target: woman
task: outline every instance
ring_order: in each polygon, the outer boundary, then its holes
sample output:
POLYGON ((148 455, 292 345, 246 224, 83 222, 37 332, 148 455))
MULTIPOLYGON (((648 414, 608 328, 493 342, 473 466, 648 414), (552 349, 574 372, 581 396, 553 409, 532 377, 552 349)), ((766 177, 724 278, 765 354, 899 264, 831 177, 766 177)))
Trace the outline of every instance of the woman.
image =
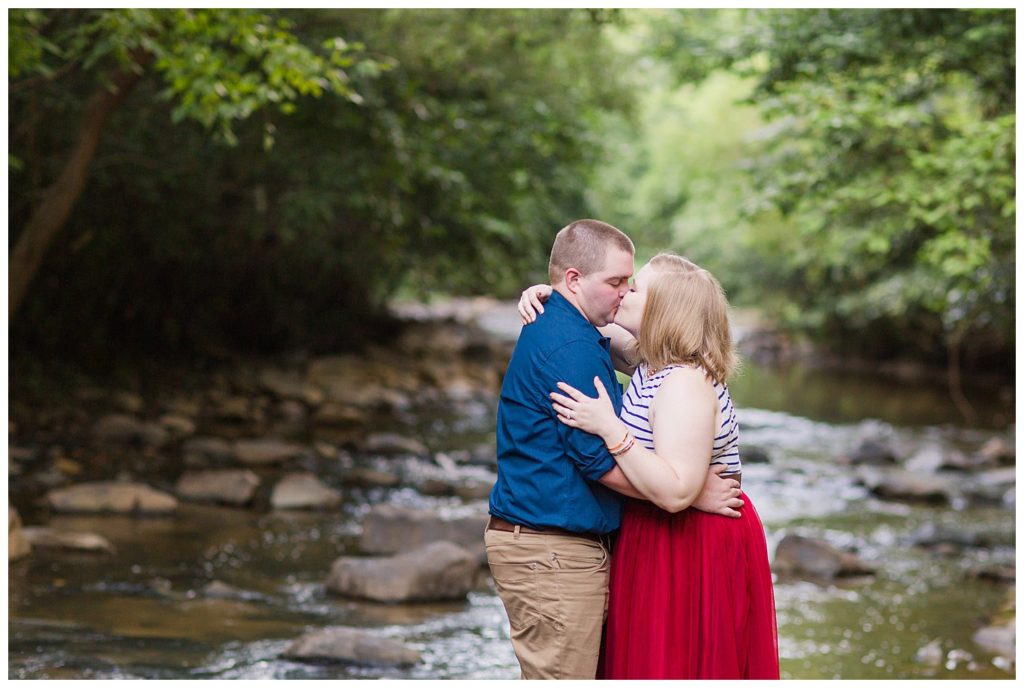
MULTIPOLYGON (((552 393, 553 405, 561 422, 601 436, 631 483, 651 501, 628 500, 612 559, 608 620, 600 677, 612 679, 778 679, 779 675, 774 599, 763 526, 748 496, 743 495, 742 519, 730 519, 687 508, 701 491, 709 465, 726 464, 725 476, 740 479, 738 426, 726 382, 736 363, 727 317, 728 304, 720 285, 711 274, 678 255, 659 254, 639 271, 614 320, 623 331, 612 337, 616 362, 625 368, 637 362, 619 417, 599 380, 596 400, 563 383, 558 384, 565 394, 552 393)), ((527 320, 533 316, 531 305, 546 297, 545 289, 534 287, 524 292, 520 308, 527 320)))

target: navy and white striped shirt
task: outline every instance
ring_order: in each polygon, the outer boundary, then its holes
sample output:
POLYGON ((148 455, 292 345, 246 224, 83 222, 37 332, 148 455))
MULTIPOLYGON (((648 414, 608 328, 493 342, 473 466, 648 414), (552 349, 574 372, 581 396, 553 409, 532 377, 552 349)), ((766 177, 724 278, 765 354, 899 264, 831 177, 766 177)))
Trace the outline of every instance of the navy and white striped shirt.
MULTIPOLYGON (((649 421, 650 406, 663 381, 667 378, 673 369, 691 366, 669 365, 652 375, 642 365, 637 367, 623 400, 620 417, 640 444, 650 450, 654 451, 653 431, 649 421)), ((710 465, 723 464, 729 466, 724 475, 739 473, 741 469, 739 451, 739 426, 732 401, 727 386, 713 381, 718 400, 721 414, 713 444, 710 465)))

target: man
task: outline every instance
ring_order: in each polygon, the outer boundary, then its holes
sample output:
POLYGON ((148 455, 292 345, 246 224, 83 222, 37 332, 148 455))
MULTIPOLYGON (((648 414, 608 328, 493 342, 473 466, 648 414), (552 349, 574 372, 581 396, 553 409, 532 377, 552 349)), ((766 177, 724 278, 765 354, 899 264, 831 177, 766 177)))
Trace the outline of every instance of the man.
MULTIPOLYGON (((485 535, 488 564, 510 620, 512 641, 524 678, 589 679, 595 678, 607 601, 609 570, 609 535, 620 526, 621 494, 644 499, 629 483, 600 438, 567 426, 557 421, 549 396, 560 380, 596 397, 593 378, 600 377, 618 409, 622 394, 610 359, 609 340, 596 329, 612 322, 633 273, 634 247, 629 238, 616 227, 594 220, 579 220, 558 231, 551 253, 548 272, 553 289, 542 318, 522 330, 503 381, 497 419, 498 478, 490 496, 490 518, 485 535)), ((702 510, 737 517, 734 482, 712 475, 694 506, 702 510)))

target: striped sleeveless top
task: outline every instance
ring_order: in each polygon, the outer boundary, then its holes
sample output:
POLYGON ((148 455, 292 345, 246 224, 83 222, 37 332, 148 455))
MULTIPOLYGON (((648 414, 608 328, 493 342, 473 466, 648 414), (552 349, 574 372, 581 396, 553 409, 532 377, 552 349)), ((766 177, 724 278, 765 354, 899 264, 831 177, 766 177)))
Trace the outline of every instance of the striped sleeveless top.
MULTIPOLYGON (((653 432, 649 420, 649 410, 657 391, 672 369, 689 366, 671 365, 659 370, 655 375, 648 375, 644 366, 638 366, 631 380, 628 390, 624 396, 620 418, 641 445, 652 451, 654 450, 653 432)), ((730 467, 723 473, 726 475, 740 472, 741 468, 739 452, 739 426, 730 394, 726 385, 713 382, 720 406, 722 420, 716 431, 711 454, 711 465, 724 464, 730 467)))

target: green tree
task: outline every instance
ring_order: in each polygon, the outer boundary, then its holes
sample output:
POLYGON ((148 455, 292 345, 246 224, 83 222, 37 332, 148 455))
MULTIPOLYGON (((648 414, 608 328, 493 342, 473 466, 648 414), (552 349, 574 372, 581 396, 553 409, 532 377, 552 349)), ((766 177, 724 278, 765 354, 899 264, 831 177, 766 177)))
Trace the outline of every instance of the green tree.
MULTIPOLYGON (((31 352, 78 352, 89 359, 130 346, 147 351, 185 352, 280 351, 284 346, 319 351, 361 345, 383 334, 389 323, 380 317, 387 298, 398 292, 517 293, 527 279, 541 279, 553 232, 570 218, 589 215, 584 190, 605 146, 595 122, 605 113, 630 108, 629 73, 605 41, 606 16, 585 11, 296 10, 281 13, 302 45, 319 46, 339 35, 348 40, 356 63, 345 69, 348 88, 359 97, 296 98, 286 118, 273 106, 231 123, 237 146, 210 145, 212 131, 193 118, 169 124, 180 98, 163 99, 164 79, 145 78, 108 123, 109 135, 97 151, 85 191, 68 222, 66 238, 51 249, 45 268, 12 328, 12 347, 31 352), (268 134, 275 138, 272 150, 262 146, 268 134)), ((73 135, 66 112, 78 112, 93 85, 80 70, 48 83, 38 109, 23 101, 18 127, 12 126, 11 149, 24 165, 11 175, 11 223, 21 227, 33 207, 39 170, 52 175, 73 135)))
POLYGON ((797 230, 782 248, 787 256, 782 284, 788 286, 790 320, 873 355, 946 351, 954 383, 964 347, 973 355, 1011 352, 1014 334, 1015 210, 1015 34, 1013 10, 789 10, 750 12, 746 36, 724 55, 743 72, 760 78, 753 99, 775 124, 775 133, 755 170, 760 206, 782 212, 797 230))
MULTIPOLYGON (((10 318, 17 311, 47 251, 60 234, 84 188, 100 139, 111 117, 141 80, 154 73, 162 85, 156 97, 173 100, 172 121, 195 120, 230 144, 236 141, 232 125, 271 105, 286 113, 295 108, 292 102, 304 95, 318 96, 328 92, 357 99, 344 69, 354 64, 349 44, 337 36, 314 48, 303 44, 291 31, 288 22, 267 12, 247 10, 48 10, 14 9, 9 11, 9 86, 12 99, 10 127, 18 134, 19 119, 43 107, 67 108, 69 98, 61 86, 71 74, 79 77, 77 85, 91 90, 61 166, 51 171, 33 170, 33 176, 45 185, 10 254, 10 318)), ((8 162, 15 171, 35 161, 15 154, 8 162)), ((271 129, 268 124, 265 143, 270 144, 271 129)))

